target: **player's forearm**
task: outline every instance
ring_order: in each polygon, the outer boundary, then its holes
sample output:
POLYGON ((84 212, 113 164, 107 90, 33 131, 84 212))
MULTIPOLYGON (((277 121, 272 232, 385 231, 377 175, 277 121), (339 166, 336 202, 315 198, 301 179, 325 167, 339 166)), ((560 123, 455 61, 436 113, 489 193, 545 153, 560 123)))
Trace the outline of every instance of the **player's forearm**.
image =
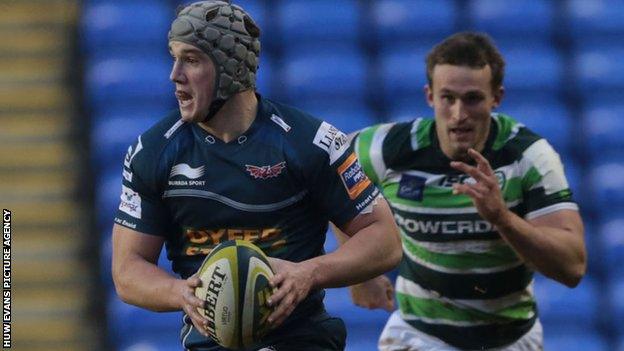
POLYGON ((586 271, 586 255, 582 238, 582 224, 579 226, 571 225, 566 228, 557 228, 545 226, 536 226, 519 217, 511 212, 507 212, 504 219, 495 225, 501 235, 524 261, 546 276, 570 287, 577 286, 586 271))
POLYGON ((312 265, 314 285, 319 288, 341 287, 356 284, 368 280, 392 269, 400 262, 402 255, 401 243, 394 223, 381 220, 373 223, 359 231, 347 240, 335 251, 326 255, 318 257, 307 262, 312 265))
POLYGON ((183 281, 172 276, 155 265, 139 257, 125 259, 125 262, 119 264, 117 268, 113 267, 113 277, 117 293, 124 302, 154 311, 160 312, 181 310, 181 304, 179 300, 180 293, 176 292, 180 285, 183 281))

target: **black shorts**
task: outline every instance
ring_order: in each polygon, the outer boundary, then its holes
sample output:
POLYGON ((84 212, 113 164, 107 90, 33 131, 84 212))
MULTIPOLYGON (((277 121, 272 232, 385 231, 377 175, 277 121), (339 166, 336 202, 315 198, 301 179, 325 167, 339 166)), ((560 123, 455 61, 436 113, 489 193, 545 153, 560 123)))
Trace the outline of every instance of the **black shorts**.
MULTIPOLYGON (((277 351, 344 351, 346 342, 346 328, 342 319, 333 317, 323 310, 314 314, 313 316, 299 319, 290 323, 282 325, 276 330, 268 334, 261 344, 251 350, 277 351)), ((230 351, 213 343, 214 346, 206 346, 204 343, 201 347, 186 349, 190 351, 230 351)))

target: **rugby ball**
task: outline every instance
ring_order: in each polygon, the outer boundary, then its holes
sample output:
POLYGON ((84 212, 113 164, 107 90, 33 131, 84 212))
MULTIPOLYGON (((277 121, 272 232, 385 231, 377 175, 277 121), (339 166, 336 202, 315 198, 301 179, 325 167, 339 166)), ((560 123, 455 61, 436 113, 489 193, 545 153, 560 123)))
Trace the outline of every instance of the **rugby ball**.
POLYGON ((258 247, 248 241, 238 240, 233 240, 222 243, 215 247, 205 259, 198 271, 198 275, 202 282, 202 286, 195 289, 195 295, 199 298, 206 301, 204 308, 200 308, 199 312, 208 319, 207 332, 214 341, 225 348, 236 350, 248 348, 259 342, 269 329, 267 319, 272 310, 266 303, 273 290, 269 285, 269 279, 273 277, 274 273, 266 256, 258 247))

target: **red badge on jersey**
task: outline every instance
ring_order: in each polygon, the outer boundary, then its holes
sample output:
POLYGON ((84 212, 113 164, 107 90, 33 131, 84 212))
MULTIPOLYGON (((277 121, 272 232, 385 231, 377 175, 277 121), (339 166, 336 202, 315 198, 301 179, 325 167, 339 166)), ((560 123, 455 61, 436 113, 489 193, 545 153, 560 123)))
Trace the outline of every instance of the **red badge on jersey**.
POLYGON ((251 176, 257 179, 266 179, 275 177, 279 176, 284 168, 286 168, 286 163, 284 161, 272 166, 263 166, 245 165, 247 170, 251 176))

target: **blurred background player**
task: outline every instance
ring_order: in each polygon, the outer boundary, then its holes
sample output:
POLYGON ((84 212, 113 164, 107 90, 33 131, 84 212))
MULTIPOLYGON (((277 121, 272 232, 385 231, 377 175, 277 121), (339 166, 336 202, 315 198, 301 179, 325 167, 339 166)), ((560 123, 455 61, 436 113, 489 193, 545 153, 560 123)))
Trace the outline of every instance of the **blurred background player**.
MULTIPOLYGON (((396 284, 398 309, 389 319, 379 339, 379 350, 444 350, 475 349, 542 350, 542 330, 531 285, 534 270, 569 287, 576 287, 587 270, 582 221, 572 197, 559 156, 547 141, 507 115, 492 112, 503 99, 504 60, 487 35, 464 31, 449 37, 434 47, 427 57, 426 101, 434 109, 435 119, 416 119, 410 122, 377 125, 360 131, 352 142, 367 174, 381 189, 391 206, 402 237, 404 254, 396 284)), ((392 305, 388 279, 383 276, 352 288, 355 303, 370 308, 387 308, 392 305)))
POLYGON ((129 148, 124 163, 121 201, 113 229, 112 273, 118 294, 126 302, 155 311, 185 311, 181 340, 185 350, 224 350, 207 337, 207 320, 196 311, 206 303, 194 296, 194 290, 201 282, 194 274, 213 247, 227 240, 242 239, 254 242, 269 256, 276 275, 271 281, 277 289, 268 301, 275 309, 268 318, 274 329, 261 343, 272 350, 344 350, 346 333, 343 321, 326 314, 323 305, 323 288, 344 286, 366 280, 391 269, 399 262, 401 254, 398 232, 387 203, 364 174, 345 134, 329 124, 293 108, 265 99, 255 92, 255 77, 260 49, 260 30, 250 16, 240 7, 221 1, 204 1, 191 4, 180 11, 169 32, 169 47, 173 62, 170 78, 174 83, 180 110, 170 114, 140 136, 135 144, 129 148), (338 250, 325 255, 323 249, 329 219, 353 238, 338 250), (170 275, 155 264, 165 243, 174 270, 182 279, 170 275))

